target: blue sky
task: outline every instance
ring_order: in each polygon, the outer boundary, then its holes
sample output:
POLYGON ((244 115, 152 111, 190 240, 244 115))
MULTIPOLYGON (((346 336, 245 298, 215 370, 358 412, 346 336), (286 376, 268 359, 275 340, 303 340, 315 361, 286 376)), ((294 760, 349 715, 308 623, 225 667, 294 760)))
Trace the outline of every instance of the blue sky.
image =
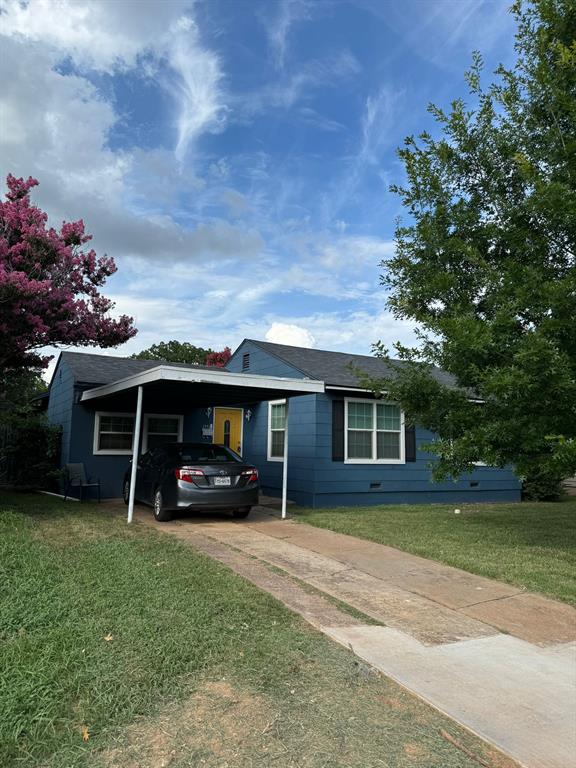
POLYGON ((140 335, 111 354, 128 354, 171 337, 214 348, 235 347, 245 336, 367 354, 374 340, 410 342, 413 328, 389 315, 378 263, 393 253, 394 220, 403 210, 387 186, 403 181, 403 171, 395 152, 407 134, 435 129, 425 109, 430 101, 446 108, 454 97, 467 96, 463 76, 475 48, 484 54, 487 77, 499 62, 512 62, 514 26, 504 0, 171 0, 0 0, 2 56, 0 156, 1 174, 34 175, 41 181, 34 199, 48 211, 53 223, 83 217, 99 252, 114 256, 119 270, 106 287, 119 312, 134 315, 140 335))

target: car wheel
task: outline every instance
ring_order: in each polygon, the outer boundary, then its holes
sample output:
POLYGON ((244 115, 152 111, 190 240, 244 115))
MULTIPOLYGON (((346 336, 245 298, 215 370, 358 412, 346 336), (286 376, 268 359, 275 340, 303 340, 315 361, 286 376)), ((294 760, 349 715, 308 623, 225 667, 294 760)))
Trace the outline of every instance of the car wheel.
POLYGON ((171 520, 172 516, 170 512, 164 508, 164 505, 161 490, 157 489, 154 495, 154 500, 153 507, 154 517, 157 521, 162 522, 167 522, 171 520))
POLYGON ((250 506, 245 507, 234 509, 232 513, 235 519, 242 519, 247 518, 251 510, 250 506))
POLYGON ((129 503, 130 486, 130 482, 128 478, 127 477, 124 481, 123 486, 123 500, 126 505, 130 504, 129 503))

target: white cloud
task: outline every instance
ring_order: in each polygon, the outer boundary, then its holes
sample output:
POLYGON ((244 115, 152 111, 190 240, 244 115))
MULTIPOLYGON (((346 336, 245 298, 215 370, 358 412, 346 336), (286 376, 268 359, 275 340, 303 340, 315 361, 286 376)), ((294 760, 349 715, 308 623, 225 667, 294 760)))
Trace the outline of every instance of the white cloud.
MULTIPOLYGON (((255 114, 268 111, 272 108, 290 110, 300 101, 310 97, 311 93, 322 88, 337 88, 340 82, 352 78, 360 72, 359 62, 350 51, 343 49, 336 54, 317 59, 311 59, 300 65, 293 71, 282 73, 278 78, 255 92, 242 94, 235 99, 234 104, 237 115, 244 115, 244 119, 251 119, 255 114)), ((333 121, 327 120, 313 111, 296 112, 293 116, 308 124, 315 119, 324 130, 338 130, 341 126, 333 121)))
POLYGON ((179 105, 178 125, 178 139, 176 147, 176 155, 179 160, 183 159, 190 145, 203 133, 209 131, 214 132, 222 129, 226 112, 221 88, 222 74, 218 57, 201 46, 196 25, 189 17, 182 17, 176 24, 168 55, 170 63, 179 76, 174 88, 179 105))
MULTIPOLYGON (((313 337, 315 348, 336 351, 345 351, 357 354, 370 354, 372 344, 380 339, 391 351, 394 342, 399 341, 409 346, 415 342, 414 328, 411 323, 397 321, 390 312, 382 308, 378 310, 362 310, 322 312, 293 316, 286 315, 271 321, 277 325, 289 327, 293 326, 300 327, 313 337)), ((262 328, 272 319, 268 315, 257 322, 240 324, 238 337, 262 338, 262 328)), ((290 343, 285 341, 277 343, 290 343)))
POLYGON ((315 347, 316 341, 313 335, 307 329, 295 324, 289 324, 277 322, 273 322, 265 335, 266 340, 273 343, 309 348, 315 347))
POLYGON ((297 110, 296 116, 298 120, 317 129, 329 132, 341 132, 346 130, 344 124, 326 117, 310 107, 302 107, 297 110))
POLYGON ((57 58, 48 48, 35 43, 22 44, 16 39, 4 38, 2 42, 3 54, 3 77, 0 94, 2 105, 3 129, 0 133, 3 163, 18 170, 25 165, 32 171, 45 169, 52 175, 63 171, 80 194, 87 188, 96 189, 103 198, 117 197, 129 158, 121 153, 113 153, 107 147, 107 136, 117 119, 112 106, 101 98, 93 85, 86 79, 77 75, 63 75, 55 69, 57 58))
POLYGON ((163 46, 163 30, 167 30, 173 20, 181 16, 190 4, 189 0, 127 0, 107 2, 99 0, 30 0, 2 0, 0 7, 2 11, 2 34, 45 43, 61 54, 69 56, 81 67, 109 72, 121 67, 134 67, 142 53, 157 49, 160 41, 163 46))
POLYGON ((167 61, 175 76, 165 80, 175 99, 177 108, 175 153, 181 161, 191 145, 203 132, 221 131, 226 112, 221 84, 223 77, 218 56, 201 45, 197 27, 189 14, 190 0, 126 0, 106 2, 102 0, 33 0, 0 0, 2 15, 2 35, 22 41, 44 44, 56 59, 69 56, 80 71, 94 70, 107 73, 139 67, 143 73, 158 75, 162 64, 167 61))
MULTIPOLYGON (((191 206, 185 206, 189 225, 184 227, 171 215, 179 195, 191 198, 203 184, 191 172, 182 173, 171 154, 157 150, 112 151, 108 139, 119 118, 112 105, 85 76, 77 72, 65 74, 56 67, 65 53, 98 67, 113 66, 120 56, 125 36, 131 34, 132 45, 126 46, 124 63, 134 62, 135 53, 153 40, 151 24, 130 26, 123 3, 48 3, 36 0, 27 5, 10 2, 4 4, 6 24, 2 26, 3 76, 0 93, 1 128, 0 133, 0 174, 34 175, 40 182, 33 199, 48 212, 55 226, 65 219, 84 218, 97 250, 109 253, 119 261, 131 255, 166 262, 239 257, 256 257, 265 247, 261 236, 255 229, 234 226, 215 217, 196 224, 191 206), (94 59, 89 59, 86 31, 92 24, 94 35, 94 59), (77 40, 68 30, 68 21, 56 22, 68 13, 78 26, 77 40), (117 31, 112 22, 124 14, 117 31), (109 7, 111 19, 104 12, 109 7)), ((195 59, 184 56, 197 45, 192 28, 176 21, 176 48, 182 55, 181 70, 188 79, 188 102, 194 100, 191 71, 196 67, 208 87, 201 55, 195 59), (189 42, 185 45, 177 36, 186 34, 189 42)), ((210 122, 209 112, 201 111, 193 124, 183 120, 180 151, 210 122)), ((159 24, 167 19, 166 9, 179 12, 184 4, 170 2, 153 16, 159 24)), ((208 90, 200 90, 199 100, 209 99, 208 90)), ((156 37, 163 35, 156 28, 156 37)))
POLYGON ((398 113, 398 102, 401 95, 387 87, 381 87, 379 91, 366 98, 365 109, 362 120, 362 140, 359 155, 359 162, 377 162, 379 149, 389 141, 390 130, 398 113))
POLYGON ((240 217, 248 211, 250 206, 248 199, 242 194, 236 190, 227 188, 221 192, 221 200, 227 207, 231 215, 235 217, 240 217))
POLYGON ((382 181, 384 189, 388 187, 388 182, 384 177, 380 167, 381 157, 385 149, 389 148, 397 116, 401 111, 402 102, 404 97, 402 93, 387 86, 381 86, 378 90, 366 97, 360 123, 357 150, 348 157, 345 170, 341 176, 324 197, 323 207, 325 220, 330 223, 337 217, 342 207, 353 202, 358 189, 367 172, 376 170, 382 181))
POLYGON ((394 254, 395 245, 393 241, 367 236, 351 235, 331 238, 321 246, 319 256, 321 263, 332 270, 336 269, 340 270, 345 269, 353 273, 358 271, 358 267, 370 267, 379 268, 379 263, 394 254))
POLYGON ((288 45, 288 40, 291 29, 296 22, 310 18, 310 5, 303 0, 281 0, 277 4, 278 13, 275 19, 265 21, 268 36, 275 64, 278 69, 283 69, 287 53, 288 45))

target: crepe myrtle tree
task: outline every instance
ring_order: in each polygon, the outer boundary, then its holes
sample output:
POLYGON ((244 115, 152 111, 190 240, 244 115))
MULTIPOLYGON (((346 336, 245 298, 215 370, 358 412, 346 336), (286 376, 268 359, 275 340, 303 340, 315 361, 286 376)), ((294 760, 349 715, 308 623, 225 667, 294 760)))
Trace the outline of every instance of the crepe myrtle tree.
POLYGON ((125 342, 136 334, 132 318, 124 315, 114 320, 108 314, 115 304, 100 293, 99 289, 116 270, 113 259, 106 256, 98 258, 94 250, 82 247, 92 238, 86 234, 83 221, 63 223, 59 231, 47 226, 47 215, 30 201, 30 190, 39 183, 33 177, 26 180, 8 174, 6 202, 0 202, 0 369, 4 377, 29 368, 45 367, 50 358, 38 352, 42 348, 51 345, 97 345, 101 347, 114 347, 125 342))
MULTIPOLYGON (((576 4, 571 0, 528 0, 511 7, 517 23, 516 62, 513 68, 498 67, 494 84, 482 87, 482 58, 476 53, 468 78, 471 107, 458 98, 447 113, 435 105, 429 108, 439 130, 407 138, 399 154, 406 170, 406 183, 391 190, 399 195, 410 219, 397 225, 395 254, 385 263, 382 281, 390 292, 389 304, 397 317, 414 322, 418 329, 417 344, 411 348, 395 345, 403 364, 395 366, 395 376, 371 385, 400 401, 409 419, 427 427, 439 436, 429 448, 439 457, 433 469, 436 478, 456 477, 481 462, 500 467, 511 464, 524 481, 526 494, 534 498, 552 498, 558 493, 561 479, 576 473, 576 4), (432 365, 452 373, 458 388, 443 386, 432 376, 432 365)), ((387 357, 387 350, 376 344, 376 353, 387 357)))
POLYGON ((215 367, 224 368, 230 359, 232 354, 230 347, 226 346, 222 351, 215 351, 210 353, 207 357, 206 361, 206 365, 215 367))

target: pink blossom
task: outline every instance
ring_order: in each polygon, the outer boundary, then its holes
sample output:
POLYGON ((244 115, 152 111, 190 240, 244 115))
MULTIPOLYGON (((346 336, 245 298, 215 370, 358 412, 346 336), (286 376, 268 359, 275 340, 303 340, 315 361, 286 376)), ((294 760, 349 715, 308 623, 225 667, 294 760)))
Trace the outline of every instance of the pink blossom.
POLYGON ((206 364, 209 366, 224 368, 231 356, 231 350, 228 346, 223 349, 225 350, 212 352, 207 356, 206 360, 206 364))
POLYGON ((132 318, 124 315, 116 320, 108 316, 115 304, 97 291, 116 270, 113 259, 106 256, 98 258, 94 250, 82 251, 82 246, 92 238, 85 233, 84 221, 63 223, 59 232, 47 226, 47 215, 30 202, 30 190, 38 184, 37 179, 16 178, 10 174, 7 178, 6 202, 0 202, 0 333, 2 337, 0 348, 0 366, 7 368, 17 368, 34 365, 46 365, 49 358, 43 358, 34 350, 49 345, 98 345, 102 347, 113 347, 123 343, 136 334, 132 318))

